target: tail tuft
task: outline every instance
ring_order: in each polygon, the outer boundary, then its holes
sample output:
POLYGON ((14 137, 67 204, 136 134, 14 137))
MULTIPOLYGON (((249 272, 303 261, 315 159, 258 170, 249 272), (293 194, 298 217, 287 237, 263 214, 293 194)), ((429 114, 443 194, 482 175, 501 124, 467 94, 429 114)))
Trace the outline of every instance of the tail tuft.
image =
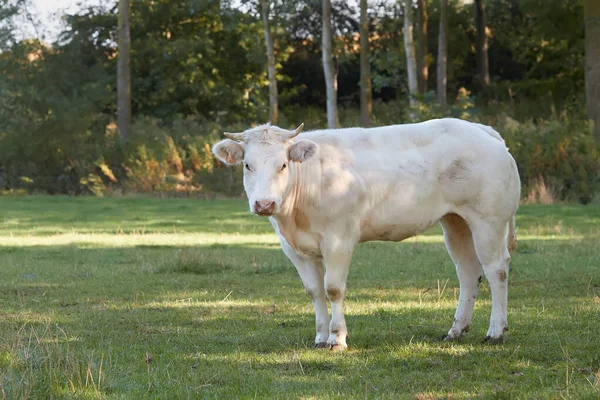
POLYGON ((516 226, 515 216, 513 214, 513 216, 509 222, 509 226, 508 233, 507 237, 508 249, 510 256, 515 251, 517 247, 517 243, 516 226))

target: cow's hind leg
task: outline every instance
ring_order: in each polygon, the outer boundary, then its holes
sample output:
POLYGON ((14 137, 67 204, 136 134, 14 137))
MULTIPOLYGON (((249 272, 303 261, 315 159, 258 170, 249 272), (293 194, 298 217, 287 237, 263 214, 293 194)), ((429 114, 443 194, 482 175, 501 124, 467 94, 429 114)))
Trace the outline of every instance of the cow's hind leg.
POLYGON ((315 339, 315 348, 324 348, 329 347, 328 343, 329 329, 329 314, 326 299, 324 283, 324 269, 321 261, 307 258, 298 254, 286 243, 282 241, 282 248, 287 257, 290 259, 296 268, 301 278, 305 288, 312 300, 315 311, 316 334, 315 339))
POLYGON ((444 239, 449 253, 456 267, 456 271, 459 279, 460 289, 458 304, 454 318, 453 324, 447 335, 443 336, 445 340, 452 340, 459 339, 464 332, 468 331, 472 318, 476 299, 482 275, 482 269, 474 247, 472 234, 470 229, 465 220, 461 217, 455 214, 448 214, 439 221, 444 231, 444 239))
POLYGON ((507 316, 508 284, 508 277, 510 257, 507 240, 508 221, 496 218, 490 219, 484 219, 480 217, 466 218, 472 231, 475 248, 478 258, 483 266, 483 270, 490 286, 492 301, 492 309, 489 328, 484 341, 497 342, 502 341, 504 333, 508 329, 507 316))

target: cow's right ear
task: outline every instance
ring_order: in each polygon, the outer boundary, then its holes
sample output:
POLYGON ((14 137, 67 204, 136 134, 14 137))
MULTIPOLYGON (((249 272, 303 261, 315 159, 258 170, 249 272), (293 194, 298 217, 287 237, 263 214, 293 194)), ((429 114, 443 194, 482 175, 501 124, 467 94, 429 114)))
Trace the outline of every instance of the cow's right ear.
POLYGON ((312 157, 317 153, 319 149, 318 145, 314 142, 309 140, 304 139, 298 141, 291 146, 288 151, 289 159, 292 161, 301 163, 307 160, 312 157))
POLYGON ((238 164, 242 162, 244 157, 244 148, 242 144, 238 142, 228 139, 226 139, 219 142, 213 146, 212 151, 215 156, 221 161, 227 164, 232 165, 238 164))

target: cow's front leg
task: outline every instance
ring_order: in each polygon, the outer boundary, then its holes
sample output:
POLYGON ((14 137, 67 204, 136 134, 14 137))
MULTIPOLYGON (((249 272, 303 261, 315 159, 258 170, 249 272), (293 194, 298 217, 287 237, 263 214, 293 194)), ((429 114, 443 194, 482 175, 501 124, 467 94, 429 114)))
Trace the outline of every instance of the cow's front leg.
POLYGON ((282 248, 284 252, 296 268, 301 278, 305 288, 312 300, 315 311, 316 332, 315 343, 315 348, 323 348, 328 347, 327 342, 329 331, 329 315, 326 301, 324 283, 324 270, 322 262, 319 260, 308 258, 299 254, 286 243, 282 241, 282 248))
POLYGON ((343 310, 343 302, 345 294, 347 277, 354 246, 353 242, 331 237, 322 248, 323 258, 326 267, 325 280, 325 284, 326 292, 331 304, 332 316, 330 324, 329 338, 327 342, 331 350, 336 351, 345 350, 347 346, 346 340, 348 335, 343 310))

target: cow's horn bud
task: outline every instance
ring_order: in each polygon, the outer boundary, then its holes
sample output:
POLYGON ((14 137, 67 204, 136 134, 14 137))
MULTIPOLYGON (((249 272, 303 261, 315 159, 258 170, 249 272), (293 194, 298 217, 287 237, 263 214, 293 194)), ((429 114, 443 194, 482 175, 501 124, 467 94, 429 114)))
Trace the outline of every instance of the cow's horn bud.
POLYGON ((230 139, 237 141, 242 141, 243 139, 243 133, 234 133, 224 132, 224 136, 225 136, 230 139))
POLYGON ((300 134, 302 131, 304 127, 304 123, 301 123, 291 134, 288 138, 289 139, 290 139, 300 134))

